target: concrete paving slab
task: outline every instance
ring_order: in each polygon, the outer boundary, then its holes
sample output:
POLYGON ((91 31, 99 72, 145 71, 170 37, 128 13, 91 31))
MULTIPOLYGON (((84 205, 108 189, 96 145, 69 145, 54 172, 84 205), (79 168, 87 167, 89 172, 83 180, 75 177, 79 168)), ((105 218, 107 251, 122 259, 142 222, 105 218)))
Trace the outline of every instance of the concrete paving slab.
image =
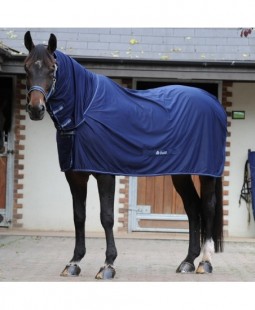
MULTIPOLYGON (((186 237, 164 235, 158 234, 142 235, 136 234, 131 238, 124 234, 116 236, 118 255, 115 263, 116 275, 112 282, 208 282, 249 282, 255 280, 255 245, 254 240, 226 240, 225 245, 225 252, 214 255, 213 261, 214 273, 208 275, 186 274, 176 274, 175 270, 186 255, 188 244, 186 237)), ((20 232, 16 234, 0 231, 0 282, 97 282, 95 275, 104 262, 105 240, 102 235, 90 234, 86 242, 87 253, 80 266, 82 270, 79 277, 66 278, 59 275, 72 256, 74 244, 74 239, 71 234, 61 233, 49 234, 51 233, 20 232)), ((194 263, 198 264, 199 258, 194 263)))

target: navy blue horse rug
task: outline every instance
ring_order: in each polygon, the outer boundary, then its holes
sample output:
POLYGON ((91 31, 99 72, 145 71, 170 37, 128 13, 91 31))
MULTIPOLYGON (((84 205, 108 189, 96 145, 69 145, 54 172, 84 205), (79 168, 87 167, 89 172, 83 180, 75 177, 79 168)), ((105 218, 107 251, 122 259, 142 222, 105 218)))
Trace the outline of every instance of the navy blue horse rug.
POLYGON ((123 88, 107 77, 90 72, 80 65, 76 61, 56 50, 55 55, 58 66, 55 91, 47 102, 47 109, 54 122, 57 129, 57 140, 60 166, 62 171, 70 170, 93 172, 118 175, 147 176, 175 174, 191 174, 215 176, 221 176, 223 171, 225 158, 226 128, 227 124, 225 111, 216 98, 210 94, 200 89, 184 86, 168 86, 142 91, 132 90, 123 88))

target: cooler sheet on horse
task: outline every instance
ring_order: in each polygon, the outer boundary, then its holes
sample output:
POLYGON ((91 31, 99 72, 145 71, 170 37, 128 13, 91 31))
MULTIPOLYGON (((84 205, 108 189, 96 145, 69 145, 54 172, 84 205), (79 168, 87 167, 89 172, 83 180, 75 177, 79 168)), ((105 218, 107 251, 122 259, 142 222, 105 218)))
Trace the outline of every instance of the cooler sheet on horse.
POLYGON ((222 106, 214 96, 200 89, 184 86, 169 86, 140 91, 123 88, 107 77, 90 72, 68 56, 56 50, 55 55, 58 67, 56 77, 56 87, 54 92, 47 103, 47 109, 57 128, 57 140, 60 166, 62 171, 70 170, 104 173, 118 175, 147 176, 173 174, 193 174, 214 176, 218 177, 222 175, 225 159, 226 125, 227 127, 226 114, 222 106))

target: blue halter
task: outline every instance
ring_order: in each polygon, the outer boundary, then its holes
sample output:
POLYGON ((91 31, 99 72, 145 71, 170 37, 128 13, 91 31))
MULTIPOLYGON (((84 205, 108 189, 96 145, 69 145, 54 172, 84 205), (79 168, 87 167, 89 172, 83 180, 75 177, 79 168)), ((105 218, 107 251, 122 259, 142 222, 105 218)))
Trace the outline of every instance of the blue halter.
POLYGON ((47 102, 50 97, 54 92, 55 91, 56 77, 57 68, 58 68, 56 64, 55 63, 55 67, 53 75, 52 85, 50 90, 47 94, 46 91, 40 86, 35 85, 33 86, 29 89, 27 89, 27 98, 29 94, 33 91, 38 91, 42 93, 45 99, 45 102, 47 102))

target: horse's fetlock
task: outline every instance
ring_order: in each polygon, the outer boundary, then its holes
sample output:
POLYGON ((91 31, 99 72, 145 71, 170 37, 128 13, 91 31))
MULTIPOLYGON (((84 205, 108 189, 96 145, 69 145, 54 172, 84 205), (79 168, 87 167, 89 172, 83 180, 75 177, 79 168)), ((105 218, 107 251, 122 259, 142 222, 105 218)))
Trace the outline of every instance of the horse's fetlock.
POLYGON ((74 255, 71 261, 72 262, 77 262, 81 261, 84 257, 86 253, 86 250, 84 249, 75 249, 74 251, 74 255))

